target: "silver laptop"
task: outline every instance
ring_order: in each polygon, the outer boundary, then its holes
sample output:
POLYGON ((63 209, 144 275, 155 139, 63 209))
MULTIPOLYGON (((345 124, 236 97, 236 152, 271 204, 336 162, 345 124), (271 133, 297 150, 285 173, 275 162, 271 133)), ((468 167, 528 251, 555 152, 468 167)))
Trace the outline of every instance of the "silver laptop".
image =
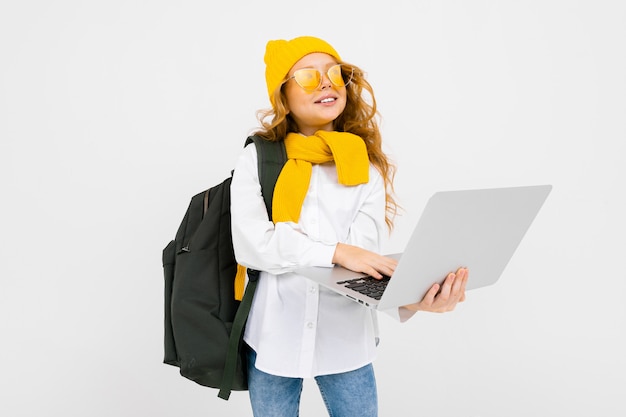
POLYGON ((494 284, 499 278, 552 189, 552 185, 534 185, 530 186, 437 192, 428 201, 403 253, 389 255, 400 260, 391 278, 380 280, 340 267, 313 267, 301 269, 297 272, 370 308, 388 309, 420 301, 432 285, 437 282, 441 283, 447 274, 455 271, 460 267, 468 267, 469 277, 466 289, 470 290, 494 284))

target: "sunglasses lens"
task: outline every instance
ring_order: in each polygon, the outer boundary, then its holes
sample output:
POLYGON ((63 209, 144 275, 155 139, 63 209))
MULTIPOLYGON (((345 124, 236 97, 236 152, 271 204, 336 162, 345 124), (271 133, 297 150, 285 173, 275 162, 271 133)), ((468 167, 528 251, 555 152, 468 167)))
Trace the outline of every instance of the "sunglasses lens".
POLYGON ((347 85, 346 81, 343 76, 341 69, 341 65, 334 65, 329 69, 327 73, 328 77, 332 84, 333 84, 338 87, 343 87, 347 85))
POLYGON ((319 86, 321 82, 320 74, 318 70, 312 69, 301 69, 294 72, 294 76, 295 80, 299 86, 308 91, 312 91, 316 90, 319 86))

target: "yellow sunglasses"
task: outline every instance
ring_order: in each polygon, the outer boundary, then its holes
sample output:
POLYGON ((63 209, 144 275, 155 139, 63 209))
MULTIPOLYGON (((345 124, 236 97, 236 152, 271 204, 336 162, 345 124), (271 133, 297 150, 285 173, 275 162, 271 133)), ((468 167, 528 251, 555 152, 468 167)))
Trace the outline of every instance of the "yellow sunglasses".
MULTIPOLYGON (((323 78, 322 73, 316 69, 310 68, 301 68, 303 69, 296 70, 292 76, 285 80, 283 84, 292 79, 294 79, 299 86, 307 92, 311 92, 316 90, 321 86, 323 78)), ((326 75, 332 84, 337 87, 346 87, 352 80, 354 68, 350 68, 350 73, 345 75, 342 72, 342 64, 335 64, 327 70, 326 75)))

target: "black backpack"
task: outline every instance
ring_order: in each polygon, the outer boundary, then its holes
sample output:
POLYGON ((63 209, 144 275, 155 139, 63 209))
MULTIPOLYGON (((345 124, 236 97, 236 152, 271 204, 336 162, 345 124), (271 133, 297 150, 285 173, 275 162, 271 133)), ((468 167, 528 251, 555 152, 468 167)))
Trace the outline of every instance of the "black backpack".
MULTIPOLYGON (((231 390, 247 390, 247 362, 242 346, 243 332, 260 272, 248 269, 248 283, 241 303, 234 298, 234 281, 237 269, 231 237, 230 194, 232 174, 221 183, 193 196, 175 237, 163 250, 163 263, 165 282, 165 300, 164 363, 179 367, 181 375, 201 385, 220 389, 218 397, 228 400, 231 390)), ((247 137, 244 147, 253 142, 257 146, 259 178, 266 206, 271 220, 271 207, 274 185, 287 158, 283 141, 271 142, 256 136, 247 137)))

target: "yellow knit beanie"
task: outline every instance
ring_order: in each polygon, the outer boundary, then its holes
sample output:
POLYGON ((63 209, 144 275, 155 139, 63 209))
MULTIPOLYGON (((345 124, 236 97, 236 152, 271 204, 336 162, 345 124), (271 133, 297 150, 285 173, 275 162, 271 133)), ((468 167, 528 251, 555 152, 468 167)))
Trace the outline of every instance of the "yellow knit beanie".
POLYGON ((273 98, 275 90, 279 87, 294 64, 307 54, 318 52, 327 53, 340 61, 341 59, 339 55, 332 46, 323 40, 315 37, 307 36, 295 38, 291 40, 271 40, 267 43, 264 60, 266 65, 266 70, 265 74, 269 98, 273 106, 275 104, 273 98))

